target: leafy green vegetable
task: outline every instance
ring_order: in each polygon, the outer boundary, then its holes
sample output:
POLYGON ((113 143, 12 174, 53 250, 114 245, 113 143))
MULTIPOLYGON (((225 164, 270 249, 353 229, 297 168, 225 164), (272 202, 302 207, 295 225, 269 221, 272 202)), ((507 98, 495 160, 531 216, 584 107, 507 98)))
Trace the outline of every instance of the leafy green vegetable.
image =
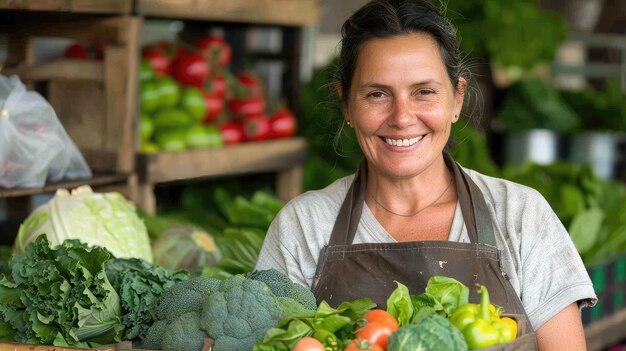
POLYGON ((579 213, 574 216, 569 228, 569 233, 579 253, 584 254, 591 248, 597 239, 599 232, 600 232, 603 219, 603 213, 599 208, 594 208, 579 213))
POLYGON ((65 189, 58 190, 53 198, 45 204, 36 209, 21 226, 14 245, 17 252, 23 253, 26 246, 41 234, 45 234, 52 245, 59 245, 66 239, 77 239, 90 246, 99 246, 106 247, 117 258, 140 258, 152 263, 152 255, 147 230, 142 220, 138 217, 134 206, 118 193, 93 193, 90 187, 84 186, 73 190, 71 194, 65 189))
POLYGON ((527 164, 519 166, 508 165, 504 172, 504 178, 532 187, 538 191, 544 196, 556 213, 563 224, 567 229, 575 245, 581 254, 586 265, 599 263, 626 251, 626 190, 626 186, 619 182, 603 180, 597 177, 589 166, 563 162, 558 162, 550 165, 527 164))
POLYGON ((489 58, 505 69, 522 73, 530 70, 538 64, 549 62, 554 58, 557 48, 565 38, 566 32, 566 23, 559 15, 540 9, 536 0, 512 0, 504 2, 496 0, 479 0, 475 1, 449 1, 446 6, 448 18, 458 27, 461 39, 460 43, 464 52, 475 57, 489 58), (521 41, 525 45, 518 45, 521 41))
POLYGON ((377 306, 370 298, 362 298, 349 302, 343 302, 335 309, 322 300, 313 316, 308 314, 300 315, 293 315, 280 321, 277 326, 268 330, 262 342, 257 342, 254 346, 253 351, 282 351, 291 350, 303 336, 313 336, 322 342, 328 350, 342 350, 354 336, 354 332, 358 322, 369 311, 377 306))
POLYGON ((504 104, 497 113, 496 118, 502 122, 509 133, 516 133, 531 129, 548 129, 560 132, 569 132, 575 130, 580 125, 580 118, 576 112, 566 103, 555 88, 537 78, 530 78, 521 80, 511 87, 505 98, 504 104))
POLYGON ((104 265, 112 256, 108 250, 100 247, 90 247, 76 240, 66 240, 53 250, 44 234, 27 246, 25 254, 16 254, 11 261, 13 283, 2 277, 1 283, 3 292, 0 307, 3 334, 8 337, 12 335, 17 342, 82 347, 119 342, 123 328, 121 321, 120 297, 110 283, 105 272, 104 265), (15 298, 19 295, 20 299, 19 304, 15 298))
POLYGON ((441 304, 445 313, 445 317, 448 317, 460 306, 468 303, 469 293, 469 288, 457 280, 456 279, 444 276, 431 276, 424 291, 430 295, 441 304))
POLYGON ((393 316, 398 320, 399 326, 404 326, 410 324, 413 313, 413 306, 408 288, 400 282, 396 281, 397 287, 390 295, 387 300, 387 312, 393 316))
POLYGON ((117 259, 113 258, 105 262, 106 274, 111 284, 119 294, 121 298, 122 322, 125 327, 123 339, 130 340, 143 339, 156 318, 156 309, 157 303, 163 291, 178 281, 188 280, 189 274, 185 271, 169 271, 161 267, 151 265, 145 261, 137 259, 117 259))

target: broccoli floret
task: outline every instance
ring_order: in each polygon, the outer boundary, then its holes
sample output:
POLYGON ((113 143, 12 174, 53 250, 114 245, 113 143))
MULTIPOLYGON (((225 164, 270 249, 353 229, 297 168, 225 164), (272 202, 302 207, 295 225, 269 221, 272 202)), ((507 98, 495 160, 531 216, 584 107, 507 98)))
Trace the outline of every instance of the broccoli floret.
POLYGON ((163 336, 168 327, 168 324, 166 320, 159 320, 152 324, 152 325, 148 330, 145 337, 142 341, 141 346, 142 349, 156 350, 160 350, 162 348, 162 344, 163 336))
POLYGON ((213 346, 213 351, 251 350, 254 344, 263 339, 267 330, 277 325, 283 314, 276 298, 264 282, 247 279, 242 276, 232 276, 223 281, 218 290, 209 296, 203 304, 200 320, 200 325, 215 342, 213 346))
POLYGON ((166 351, 179 351, 183 350, 188 351, 201 351, 204 345, 204 340, 207 334, 200 328, 199 319, 199 312, 190 312, 182 315, 172 321, 167 327, 162 338, 162 346, 161 350, 166 351))
POLYGON ((317 306, 315 297, 311 291, 306 287, 300 284, 293 282, 286 274, 275 269, 272 268, 267 270, 259 270, 250 272, 246 274, 246 278, 264 282, 277 297, 287 297, 292 299, 299 303, 309 310, 316 310, 317 306))
POLYGON ((203 277, 196 277, 186 281, 178 282, 165 291, 161 294, 157 310, 157 317, 160 321, 166 319, 170 321, 186 313, 194 311, 199 312, 206 297, 218 289, 221 283, 219 279, 203 277))

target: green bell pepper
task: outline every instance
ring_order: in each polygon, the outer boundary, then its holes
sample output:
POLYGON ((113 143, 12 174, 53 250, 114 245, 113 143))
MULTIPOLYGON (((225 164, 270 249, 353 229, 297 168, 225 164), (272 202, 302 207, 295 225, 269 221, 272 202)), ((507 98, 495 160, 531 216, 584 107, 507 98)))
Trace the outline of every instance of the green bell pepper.
POLYGON ((517 331, 517 325, 515 321, 508 317, 502 318, 498 317, 501 310, 490 305, 489 295, 486 287, 480 286, 479 292, 481 297, 480 304, 466 304, 461 306, 454 312, 450 318, 450 322, 461 331, 465 338, 470 350, 478 349, 497 344, 509 342, 515 339, 517 331))

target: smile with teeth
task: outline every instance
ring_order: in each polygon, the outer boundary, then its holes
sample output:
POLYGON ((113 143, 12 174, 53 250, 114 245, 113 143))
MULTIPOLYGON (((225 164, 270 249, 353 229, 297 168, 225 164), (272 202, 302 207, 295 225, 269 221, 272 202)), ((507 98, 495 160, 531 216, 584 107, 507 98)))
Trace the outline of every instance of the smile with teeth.
POLYGON ((397 146, 401 146, 405 147, 413 145, 422 139, 424 137, 423 135, 417 137, 405 139, 398 139, 384 138, 384 140, 388 145, 397 146))

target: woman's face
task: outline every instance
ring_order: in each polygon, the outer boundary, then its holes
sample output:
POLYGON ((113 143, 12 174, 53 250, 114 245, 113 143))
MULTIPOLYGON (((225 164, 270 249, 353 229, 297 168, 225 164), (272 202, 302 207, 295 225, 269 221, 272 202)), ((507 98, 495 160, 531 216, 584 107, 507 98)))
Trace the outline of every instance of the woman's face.
POLYGON ((427 170, 434 161, 442 157, 442 151, 449 137, 452 122, 456 120, 454 116, 459 114, 462 106, 465 80, 461 78, 458 93, 453 87, 448 76, 436 41, 426 34, 409 34, 390 38, 369 40, 362 45, 356 66, 347 103, 344 107, 345 116, 355 130, 359 143, 373 170, 395 178, 405 178, 420 174, 427 170))

